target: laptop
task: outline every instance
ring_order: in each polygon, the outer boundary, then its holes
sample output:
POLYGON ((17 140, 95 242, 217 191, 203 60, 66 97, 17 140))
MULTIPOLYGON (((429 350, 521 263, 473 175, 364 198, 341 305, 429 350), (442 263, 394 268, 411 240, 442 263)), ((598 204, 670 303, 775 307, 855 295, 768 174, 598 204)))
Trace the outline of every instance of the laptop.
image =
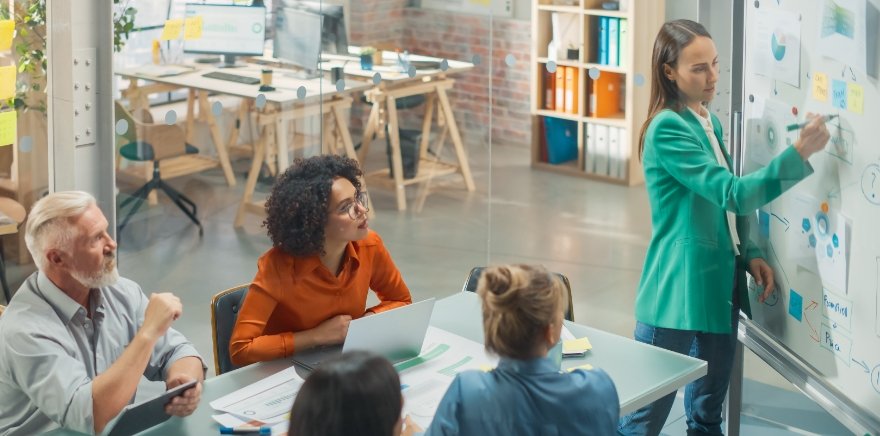
POLYGON ((351 321, 345 340, 343 344, 310 349, 295 353, 293 357, 294 363, 309 370, 314 370, 324 361, 349 351, 362 350, 377 353, 395 363, 418 356, 422 347, 430 321, 435 299, 431 298, 422 301, 351 321))

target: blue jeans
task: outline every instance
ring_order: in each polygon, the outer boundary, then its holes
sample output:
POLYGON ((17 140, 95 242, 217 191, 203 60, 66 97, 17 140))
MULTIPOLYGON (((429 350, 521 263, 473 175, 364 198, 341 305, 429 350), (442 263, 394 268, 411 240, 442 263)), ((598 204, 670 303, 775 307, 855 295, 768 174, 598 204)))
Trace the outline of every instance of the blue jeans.
MULTIPOLYGON (((735 349, 738 310, 733 318, 733 329, 731 334, 717 334, 657 327, 637 322, 634 336, 637 341, 657 346, 668 350, 698 358, 709 362, 707 375, 685 386, 685 406, 688 436, 699 435, 723 435, 722 426, 722 408, 728 387, 735 349)), ((666 421, 675 398, 674 392, 620 419, 618 429, 621 435, 658 435, 666 421)))

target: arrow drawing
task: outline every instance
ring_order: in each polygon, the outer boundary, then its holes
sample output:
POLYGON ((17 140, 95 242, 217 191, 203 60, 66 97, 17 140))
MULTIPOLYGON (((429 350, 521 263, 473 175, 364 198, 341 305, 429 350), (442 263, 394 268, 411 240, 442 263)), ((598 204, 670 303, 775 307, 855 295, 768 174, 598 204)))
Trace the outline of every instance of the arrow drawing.
POLYGON ((852 361, 860 365, 863 369, 865 373, 869 373, 870 372, 866 362, 864 360, 860 361, 855 359, 856 358, 852 358, 852 361))
POLYGON ((815 300, 811 300, 811 302, 803 311, 803 317, 806 321, 811 331, 811 337, 815 342, 820 342, 819 334, 817 330, 813 327, 807 315, 807 311, 817 308, 819 304, 815 300))
POLYGON ((786 230, 787 232, 790 226, 790 223, 788 219, 781 217, 774 213, 772 213, 770 214, 786 226, 785 232, 786 230))

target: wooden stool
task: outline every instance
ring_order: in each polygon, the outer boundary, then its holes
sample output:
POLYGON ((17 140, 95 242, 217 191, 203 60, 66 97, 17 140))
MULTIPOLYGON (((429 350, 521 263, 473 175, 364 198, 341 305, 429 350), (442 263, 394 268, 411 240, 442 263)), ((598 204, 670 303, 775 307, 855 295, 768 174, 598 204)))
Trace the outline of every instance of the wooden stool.
MULTIPOLYGON (((19 225, 24 221, 26 215, 26 210, 21 204, 12 199, 4 197, 0 199, 0 215, 5 219, 0 219, 0 235, 17 234, 19 225)), ((3 241, 0 237, 0 284, 2 286, 7 305, 11 299, 12 294, 6 279, 6 275, 5 260, 3 256, 3 241)))

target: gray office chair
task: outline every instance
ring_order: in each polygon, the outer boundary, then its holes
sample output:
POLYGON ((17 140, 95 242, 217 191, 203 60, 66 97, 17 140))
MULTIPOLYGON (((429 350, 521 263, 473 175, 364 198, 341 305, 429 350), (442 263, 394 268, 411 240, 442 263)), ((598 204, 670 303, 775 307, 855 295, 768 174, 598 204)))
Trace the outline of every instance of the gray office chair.
POLYGON ((251 284, 247 283, 222 291, 214 296, 211 301, 211 318, 215 368, 216 376, 235 369, 240 368, 231 362, 229 351, 230 338, 237 319, 238 312, 251 284))
MULTIPOLYGON (((567 298, 568 304, 564 314, 564 318, 569 321, 574 321, 573 307, 570 281, 565 275, 557 272, 552 273, 557 276, 564 284, 567 294, 567 298)), ((463 286, 462 292, 476 292, 477 288, 478 280, 485 267, 474 267, 469 273, 463 286)))

